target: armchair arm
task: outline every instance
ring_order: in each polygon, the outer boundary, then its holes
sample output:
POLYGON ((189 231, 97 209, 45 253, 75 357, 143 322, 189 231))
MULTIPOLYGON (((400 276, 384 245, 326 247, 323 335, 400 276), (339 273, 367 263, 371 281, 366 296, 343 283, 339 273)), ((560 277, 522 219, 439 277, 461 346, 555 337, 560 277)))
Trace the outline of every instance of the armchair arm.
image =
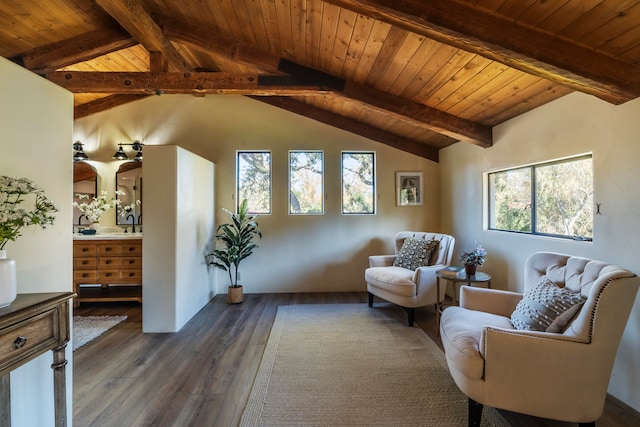
POLYGON ((503 316, 510 317, 515 309, 518 302, 522 299, 523 295, 519 293, 501 290, 472 287, 470 286, 460 286, 460 306, 467 309, 485 312, 503 316))
MULTIPOLYGON (((433 294, 435 297, 435 286, 437 278, 435 272, 447 266, 442 264, 435 264, 437 265, 432 265, 420 267, 416 268, 413 275, 412 280, 417 286, 417 293, 419 294, 423 290, 429 288, 433 288, 433 294)), ((443 286, 442 292, 442 298, 444 298, 445 289, 443 286)))
POLYGON ((510 330, 492 327, 484 327, 482 333, 480 344, 480 352, 485 361, 484 376, 485 404, 490 406, 510 401, 510 410, 541 416, 540 408, 545 408, 546 416, 555 417, 566 416, 567 408, 571 407, 568 412, 575 412, 586 421, 598 418, 605 397, 611 369, 602 368, 609 365, 607 358, 594 345, 575 338, 554 333, 510 330), (570 400, 558 399, 556 394, 547 392, 551 390, 571 390, 566 393, 570 400))
POLYGON ((369 256, 369 259, 370 267, 385 267, 392 266, 394 261, 395 261, 396 255, 378 255, 376 256, 369 256))

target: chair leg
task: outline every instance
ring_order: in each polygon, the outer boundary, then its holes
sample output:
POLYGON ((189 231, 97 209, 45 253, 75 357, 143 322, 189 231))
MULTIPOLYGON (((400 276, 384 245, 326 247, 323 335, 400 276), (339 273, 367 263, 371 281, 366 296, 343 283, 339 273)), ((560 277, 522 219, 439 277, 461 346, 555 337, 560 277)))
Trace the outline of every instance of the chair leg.
POLYGON ((368 295, 368 306, 371 307, 373 306, 373 302, 374 296, 373 294, 369 292, 368 295))
POLYGON ((413 328, 415 316, 415 308, 406 308, 408 315, 408 325, 413 328))
POLYGON ((468 427, 479 427, 481 423, 483 407, 483 405, 469 398, 468 401, 469 404, 468 409, 468 427))

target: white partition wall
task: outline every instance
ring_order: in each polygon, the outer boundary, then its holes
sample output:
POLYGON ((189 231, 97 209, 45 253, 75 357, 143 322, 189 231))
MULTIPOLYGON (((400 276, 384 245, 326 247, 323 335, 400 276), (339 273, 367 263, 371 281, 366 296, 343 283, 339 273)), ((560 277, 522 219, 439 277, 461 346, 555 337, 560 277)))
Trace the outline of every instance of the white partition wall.
POLYGON ((164 145, 160 146, 145 146, 143 170, 144 183, 143 198, 144 213, 143 232, 143 332, 176 332, 215 296, 213 280, 214 276, 206 264, 205 256, 209 253, 214 233, 214 163, 177 146, 164 145))

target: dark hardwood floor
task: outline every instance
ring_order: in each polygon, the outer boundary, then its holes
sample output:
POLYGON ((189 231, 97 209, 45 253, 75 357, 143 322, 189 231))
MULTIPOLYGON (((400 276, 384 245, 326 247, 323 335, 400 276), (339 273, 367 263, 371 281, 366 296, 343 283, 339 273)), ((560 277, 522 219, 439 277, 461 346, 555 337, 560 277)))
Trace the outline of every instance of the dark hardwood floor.
MULTIPOLYGON (((128 426, 180 427, 211 426, 229 427, 238 425, 256 373, 278 306, 292 304, 367 303, 366 293, 308 293, 302 294, 248 294, 241 305, 227 305, 225 295, 218 296, 176 334, 142 334, 142 306, 136 303, 84 303, 75 309, 74 315, 127 315, 128 319, 103 335, 74 352, 73 381, 73 425, 77 427, 128 426)), ((640 425, 640 414, 612 399, 607 399, 604 416, 595 424, 599 427, 634 427, 640 425)), ((574 425, 501 411, 506 419, 515 427, 566 427, 574 425)), ((416 324, 437 342, 435 313, 432 308, 417 309, 416 324)), ((374 306, 387 303, 376 299, 374 306)))

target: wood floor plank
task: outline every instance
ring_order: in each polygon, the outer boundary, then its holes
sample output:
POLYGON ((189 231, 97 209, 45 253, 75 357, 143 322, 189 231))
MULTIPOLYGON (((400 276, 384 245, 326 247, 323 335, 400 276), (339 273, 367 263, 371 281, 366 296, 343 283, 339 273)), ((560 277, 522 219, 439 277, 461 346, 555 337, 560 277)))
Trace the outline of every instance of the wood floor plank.
MULTIPOLYGON (((245 294, 245 301, 238 305, 226 304, 226 295, 217 296, 176 334, 142 334, 142 306, 136 303, 82 303, 73 314, 86 315, 127 315, 128 319, 74 352, 73 427, 170 426, 183 427, 235 426, 239 423, 265 348, 279 305, 303 304, 367 303, 367 295, 363 292, 334 293, 245 294)), ((608 398, 605 407, 605 412, 597 423, 598 427, 630 427, 640 425, 640 414, 613 398, 608 398)), ((573 427, 576 425, 500 411, 513 427, 573 427)), ((416 324, 441 346, 437 335, 436 316, 433 306, 416 309, 416 324)), ((373 309, 389 303, 376 299, 373 309)))

